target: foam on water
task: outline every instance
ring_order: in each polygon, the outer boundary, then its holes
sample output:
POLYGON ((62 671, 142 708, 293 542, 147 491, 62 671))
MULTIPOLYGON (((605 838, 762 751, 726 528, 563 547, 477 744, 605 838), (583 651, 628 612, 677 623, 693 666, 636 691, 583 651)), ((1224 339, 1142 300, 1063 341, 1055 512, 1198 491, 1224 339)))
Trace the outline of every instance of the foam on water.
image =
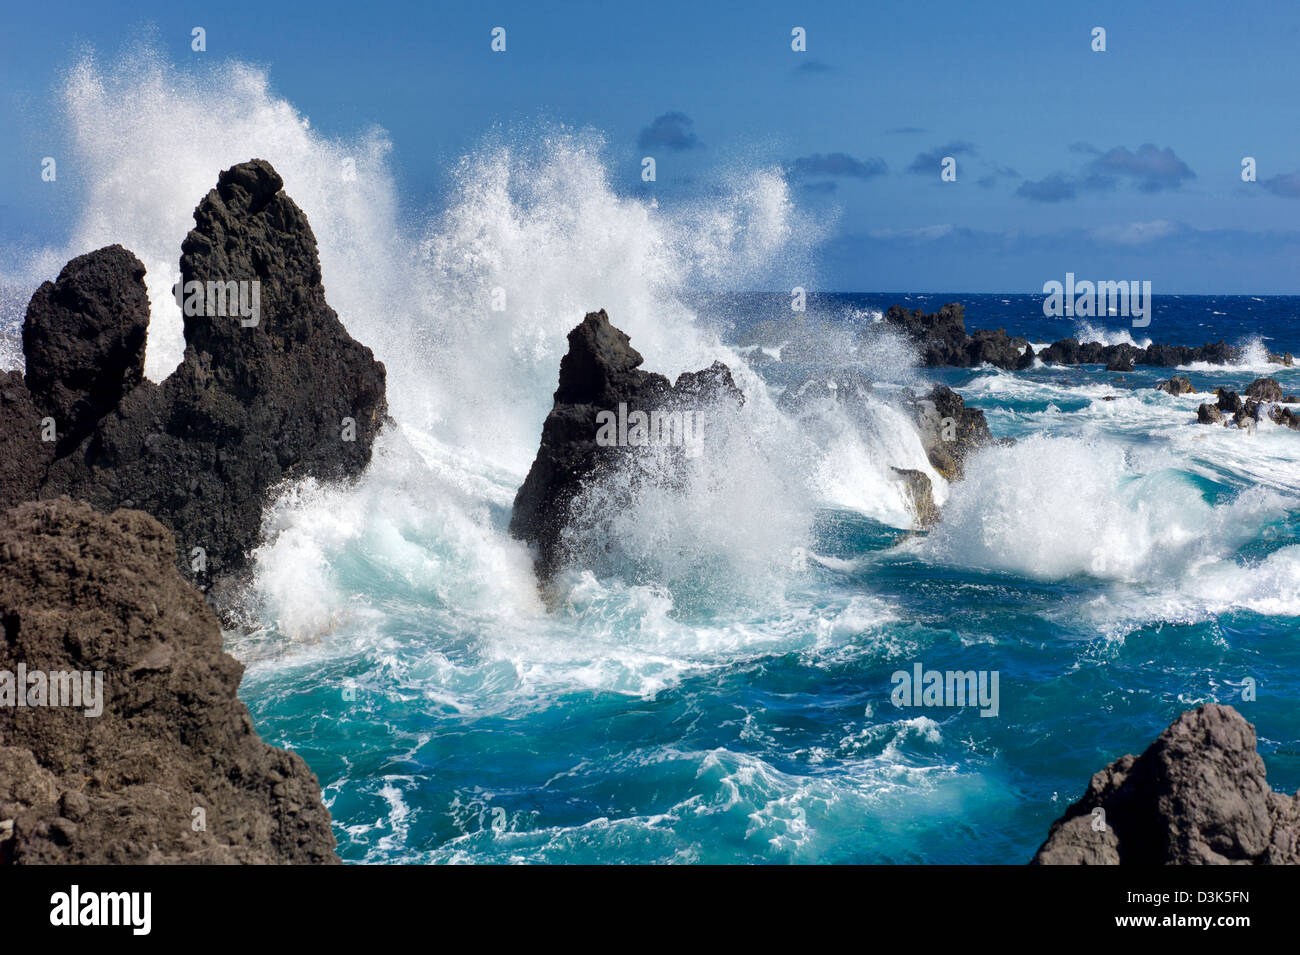
POLYGON ((1060 580, 1077 574, 1117 580, 1173 580, 1185 575, 1196 562, 1231 555, 1242 544, 1254 538, 1265 523, 1280 518, 1295 501, 1264 489, 1245 491, 1216 507, 1185 474, 1174 455, 1150 449, 1138 450, 1113 440, 1054 437, 1034 434, 1011 447, 991 449, 978 455, 969 465, 966 479, 955 488, 941 524, 921 548, 929 557, 948 563, 1012 572, 1031 579, 1060 580))
POLYGON ((1129 344, 1139 348, 1145 348, 1152 344, 1152 339, 1145 337, 1135 339, 1129 329, 1121 327, 1102 328, 1085 321, 1075 322, 1074 337, 1081 343, 1098 343, 1109 346, 1121 344, 1129 344))

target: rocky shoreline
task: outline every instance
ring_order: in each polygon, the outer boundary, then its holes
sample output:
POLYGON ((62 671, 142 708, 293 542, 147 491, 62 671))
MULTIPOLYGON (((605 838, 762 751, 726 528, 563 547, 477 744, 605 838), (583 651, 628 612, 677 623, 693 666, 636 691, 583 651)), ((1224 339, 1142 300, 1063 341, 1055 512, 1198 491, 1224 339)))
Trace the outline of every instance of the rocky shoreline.
POLYGON ((41 673, 40 685, 0 685, 0 863, 331 863, 340 861, 318 781, 300 757, 261 742, 237 693, 243 666, 223 652, 219 621, 201 592, 241 574, 259 537, 263 510, 275 486, 295 479, 351 480, 363 473, 387 413, 384 366, 348 334, 325 299, 315 236, 270 163, 256 159, 227 169, 194 211, 195 225, 182 244, 178 301, 183 303, 185 350, 180 366, 159 385, 143 377, 149 310, 142 263, 116 244, 75 258, 32 296, 23 326, 25 370, 0 377, 0 509, 0 619, 4 621, 0 674, 41 673), (97 712, 47 705, 47 674, 93 674, 102 687, 97 712))
POLYGON ((0 704, 0 864, 263 863, 336 864, 335 840, 317 779, 300 756, 262 743, 237 692, 244 667, 222 650, 221 628, 203 597, 175 568, 175 540, 159 522, 139 511, 119 510, 107 515, 66 499, 27 503, 0 513, 0 599, 5 636, 0 642, 0 673, 100 673, 102 690, 96 709, 53 705, 54 685, 43 689, 36 705, 36 684, 22 688, 28 705, 0 704))
MULTIPOLYGON (((916 345, 925 367, 976 367, 985 363, 1007 370, 1023 370, 1033 367, 1036 359, 1046 363, 1073 365, 1084 364, 1102 364, 1109 371, 1130 372, 1137 366, 1176 367, 1195 362, 1228 365, 1242 358, 1240 349, 1223 341, 1197 346, 1153 344, 1144 348, 1126 343, 1110 345, 1094 342, 1082 343, 1072 337, 1063 338, 1045 347, 1036 354, 1027 339, 1021 336, 1008 336, 1004 329, 966 331, 963 306, 959 303, 949 303, 933 314, 917 309, 909 311, 898 305, 891 306, 882 318, 884 325, 900 332, 916 345)), ((1282 354, 1269 353, 1268 359, 1277 365, 1294 366, 1294 358, 1289 352, 1282 354)), ((873 329, 867 328, 861 335, 868 340, 873 329)))
MULTIPOLYGON (((1244 398, 1235 391, 1222 387, 1214 389, 1215 403, 1201 403, 1197 410, 1197 423, 1209 425, 1235 426, 1240 429, 1253 430, 1264 417, 1280 426, 1300 431, 1300 418, 1294 409, 1282 405, 1300 403, 1300 398, 1285 393, 1276 378, 1257 378, 1244 391, 1244 398)), ((1175 376, 1160 383, 1154 387, 1173 395, 1194 394, 1200 393, 1187 376, 1175 376)))
POLYGON ((385 370, 368 349, 351 338, 325 300, 316 242, 305 215, 282 190, 283 182, 270 164, 257 159, 225 170, 195 211, 195 227, 182 244, 181 282, 199 286, 203 313, 211 308, 213 285, 223 287, 219 314, 185 314, 185 352, 180 366, 159 385, 142 377, 149 308, 142 264, 129 251, 115 245, 77 257, 35 292, 22 327, 26 373, 9 372, 0 385, 0 506, 67 495, 107 512, 128 507, 148 512, 176 535, 178 568, 201 588, 243 569, 259 537, 263 507, 271 488, 282 481, 311 476, 326 480, 355 478, 369 462, 374 439, 386 417, 385 370), (253 319, 236 315, 223 286, 256 280, 258 313, 253 319))

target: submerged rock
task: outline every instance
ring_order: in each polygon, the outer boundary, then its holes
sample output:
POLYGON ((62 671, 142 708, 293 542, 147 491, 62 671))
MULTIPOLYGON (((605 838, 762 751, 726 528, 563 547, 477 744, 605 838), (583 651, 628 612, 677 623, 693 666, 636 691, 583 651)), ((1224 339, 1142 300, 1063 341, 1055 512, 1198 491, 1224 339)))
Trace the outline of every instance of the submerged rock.
POLYGON ((540 582, 548 583, 562 561, 561 535, 570 520, 570 506, 585 481, 620 460, 631 449, 624 440, 598 442, 601 414, 620 416, 619 432, 630 415, 698 409, 702 403, 723 400, 742 406, 744 399, 725 363, 715 362, 709 369, 681 374, 673 384, 662 375, 640 369, 644 358, 631 346, 629 336, 611 324, 605 310, 589 313, 568 335, 568 351, 562 359, 552 408, 544 423, 538 453, 515 499, 509 533, 537 547, 535 567, 540 582))
POLYGON ((1159 382, 1155 387, 1156 390, 1160 390, 1175 396, 1186 394, 1195 393, 1196 390, 1187 376, 1180 375, 1176 375, 1165 381, 1159 382))
POLYGON ((1082 798, 1054 823, 1047 838, 1033 859, 1033 864, 1300 864, 1300 798, 1273 792, 1266 781, 1264 763, 1256 751, 1255 728, 1230 706, 1208 704, 1184 713, 1140 756, 1125 755, 1093 776, 1082 798))
POLYGON ((262 743, 236 693, 244 667, 223 651, 219 623, 200 594, 176 571, 172 534, 145 513, 121 510, 105 516, 83 503, 64 500, 26 503, 0 514, 0 672, 86 673, 101 673, 101 682, 81 680, 98 702, 81 697, 78 705, 13 706, 0 689, 0 782, 0 864, 233 863, 337 863, 334 838, 317 779, 300 756, 262 743))
POLYGON ((316 241, 304 214, 282 190, 282 180, 268 162, 256 159, 227 169, 195 210, 195 226, 182 245, 181 269, 186 348, 181 365, 159 386, 142 378, 144 336, 149 314, 141 263, 118 245, 80 256, 33 296, 24 328, 28 399, 10 377, 2 413, 17 420, 15 433, 5 432, 1 452, 35 462, 27 468, 2 470, 5 503, 68 494, 107 512, 126 506, 147 511, 175 533, 179 566, 201 584, 241 568, 258 539, 268 490, 282 480, 311 476, 324 480, 355 477, 367 466, 375 437, 386 416, 385 369, 367 348, 351 338, 325 299, 316 241), (34 412, 57 423, 58 446, 30 442, 39 429, 25 419, 34 412), (44 475, 32 489, 32 472, 44 475), (246 315, 235 302, 252 307, 246 315))
POLYGON ((929 476, 920 470, 891 467, 891 469, 904 484, 906 488, 906 496, 917 527, 924 529, 931 527, 940 521, 940 513, 933 496, 933 486, 929 476))
POLYGON ((1223 413, 1217 406, 1206 403, 1202 403, 1198 408, 1198 423, 1203 424, 1215 424, 1226 425, 1226 419, 1223 413))

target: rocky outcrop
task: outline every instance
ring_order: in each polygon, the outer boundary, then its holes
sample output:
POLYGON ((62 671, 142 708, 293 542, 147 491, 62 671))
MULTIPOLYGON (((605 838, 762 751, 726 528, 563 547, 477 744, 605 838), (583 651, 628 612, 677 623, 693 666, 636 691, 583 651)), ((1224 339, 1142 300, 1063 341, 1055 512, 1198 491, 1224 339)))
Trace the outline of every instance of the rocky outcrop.
POLYGON ((1114 347, 1113 351, 1109 356, 1106 363, 1105 370, 1109 372, 1131 372, 1135 370, 1135 359, 1141 350, 1127 344, 1121 344, 1114 347))
POLYGON ((933 486, 929 476, 919 470, 890 467, 896 478, 904 484, 906 498, 917 527, 927 529, 938 523, 941 515, 933 497, 933 486))
POLYGON ((1048 345, 1037 354, 1044 363, 1076 365, 1081 364, 1101 364, 1107 366, 1107 370, 1132 371, 1134 366, 1172 367, 1197 362, 1216 364, 1230 364, 1240 357, 1239 349, 1222 341, 1201 346, 1153 344, 1143 349, 1127 343, 1111 345, 1095 342, 1082 343, 1071 336, 1048 345))
POLYGON ((1186 394, 1195 393, 1196 390, 1188 377, 1180 375, 1176 375, 1167 380, 1160 382, 1154 386, 1156 390, 1160 390, 1175 396, 1186 394))
POLYGON ((946 480, 954 481, 962 478, 966 459, 974 450, 995 442, 982 410, 967 407, 960 395, 946 386, 939 385, 912 404, 912 414, 930 463, 946 480))
POLYGON ((1198 424, 1234 425, 1240 429, 1253 430, 1264 417, 1278 425, 1300 431, 1300 417, 1294 409, 1280 406, 1282 402, 1294 403, 1295 399, 1293 395, 1284 396, 1280 385, 1274 378, 1258 378, 1245 389, 1245 400, 1237 392, 1224 388, 1215 389, 1216 401, 1215 405, 1201 404, 1198 409, 1198 424))
POLYGON ((1247 387, 1244 393, 1247 397, 1258 401, 1279 402, 1283 400, 1283 391, 1278 381, 1270 377, 1256 379, 1247 387))
POLYGON ((1205 424, 1225 424, 1226 420, 1225 416, 1217 406, 1206 403, 1202 403, 1198 408, 1198 423, 1205 424))
MULTIPOLYGON (((907 310, 898 305, 891 306, 884 316, 884 324, 901 332, 917 346, 923 364, 928 367, 975 367, 985 363, 1007 370, 1022 370, 1033 367, 1036 361, 1059 364, 1101 364, 1109 371, 1132 372, 1137 365, 1173 367, 1194 362, 1229 364, 1240 358, 1240 350, 1222 341, 1201 346, 1153 344, 1145 348, 1126 343, 1111 345, 1095 342, 1082 343, 1072 337, 1061 339, 1043 348, 1037 355, 1024 337, 1007 335, 1004 329, 967 331, 961 303, 949 303, 935 313, 924 313, 921 309, 907 310)), ((1290 366, 1294 362, 1290 353, 1278 355, 1269 353, 1269 361, 1290 366)), ((864 331, 864 338, 872 333, 869 329, 864 331)))
POLYGON ((1256 751, 1255 728, 1231 707, 1210 703, 1183 714, 1140 756, 1125 755, 1094 775, 1083 796, 1054 823, 1033 864, 1141 865, 1164 864, 1300 864, 1300 798, 1273 792, 1266 781, 1264 763, 1256 751))
POLYGON ((717 362, 702 371, 681 374, 673 384, 663 375, 642 370, 643 357, 631 346, 628 336, 611 324, 605 310, 589 313, 568 335, 568 351, 560 362, 559 383, 553 399, 553 406, 544 423, 538 453, 515 499, 510 525, 510 534, 537 547, 535 566, 540 582, 548 582, 563 560, 560 537, 570 518, 570 506, 583 483, 636 449, 623 441, 599 442, 597 417, 603 412, 618 416, 622 405, 624 415, 694 409, 707 402, 724 401, 740 405, 745 401, 725 363, 717 362))
POLYGON ((143 379, 149 303, 143 280, 146 267, 131 253, 118 244, 69 260, 55 282, 44 282, 31 298, 23 326, 23 346, 26 359, 26 382, 35 402, 54 418, 58 429, 57 453, 67 453, 143 379))
MULTIPOLYGON (((337 863, 334 838, 317 779, 300 757, 261 742, 237 693, 243 667, 223 652, 219 623, 201 596, 175 569, 173 536, 149 515, 136 511, 96 512, 84 503, 64 500, 25 503, 0 515, 0 864, 231 863, 337 863), (28 682, 34 673, 102 674, 97 704, 15 706, 16 675, 23 666, 28 682)), ((54 680, 41 689, 46 704, 54 703, 54 680)), ((35 682, 28 683, 26 701, 35 701, 35 682)))
POLYGON ((960 303, 948 303, 935 313, 925 313, 919 309, 909 311, 898 305, 891 306, 884 317, 884 324, 901 332, 917 346, 923 363, 926 367, 976 367, 985 363, 1010 370, 1032 367, 1035 356, 1026 338, 1008 336, 1004 329, 990 330, 978 329, 968 334, 965 327, 964 308, 960 303))
POLYGON ((104 512, 126 507, 147 511, 175 533, 178 565, 201 585, 240 569, 258 538, 268 490, 280 481, 311 476, 324 480, 356 477, 369 462, 373 441, 386 416, 385 370, 368 349, 351 338, 326 302, 315 238, 304 214, 282 190, 282 179, 266 161, 255 160, 226 169, 195 211, 195 226, 182 245, 181 269, 186 350, 181 364, 160 386, 142 378, 144 338, 148 317, 143 265, 117 245, 78 257, 33 296, 24 327, 26 389, 12 374, 6 379, 0 413, 15 424, 0 437, 0 456, 29 463, 0 467, 3 503, 65 495, 85 500, 104 512), (58 439, 51 448, 39 424, 52 418, 58 439))

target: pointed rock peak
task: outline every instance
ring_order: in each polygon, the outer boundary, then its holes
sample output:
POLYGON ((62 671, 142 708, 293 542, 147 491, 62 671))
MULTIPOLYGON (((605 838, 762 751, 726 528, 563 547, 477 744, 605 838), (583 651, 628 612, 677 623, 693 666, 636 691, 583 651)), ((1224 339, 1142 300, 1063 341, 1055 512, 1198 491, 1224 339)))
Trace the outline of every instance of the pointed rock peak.
POLYGON ((229 168, 219 174, 216 190, 227 207, 233 213, 254 214, 268 204, 283 187, 283 180, 270 163, 261 159, 253 159, 229 168))
POLYGON ((605 310, 588 313, 582 322, 569 333, 568 340, 571 352, 589 355, 616 371, 630 370, 641 365, 644 359, 630 344, 630 337, 620 329, 612 325, 605 310))
POLYGON ((587 314, 581 323, 568 333, 568 352, 562 359, 556 400, 571 403, 598 401, 606 391, 611 379, 633 372, 643 363, 643 357, 630 344, 630 337, 611 324, 604 309, 587 314))
POLYGON ((62 453, 77 442, 143 378, 149 311, 144 264, 121 245, 113 245, 73 258, 62 268, 56 281, 43 283, 29 303, 22 331, 28 386, 36 403, 56 419, 62 453))

